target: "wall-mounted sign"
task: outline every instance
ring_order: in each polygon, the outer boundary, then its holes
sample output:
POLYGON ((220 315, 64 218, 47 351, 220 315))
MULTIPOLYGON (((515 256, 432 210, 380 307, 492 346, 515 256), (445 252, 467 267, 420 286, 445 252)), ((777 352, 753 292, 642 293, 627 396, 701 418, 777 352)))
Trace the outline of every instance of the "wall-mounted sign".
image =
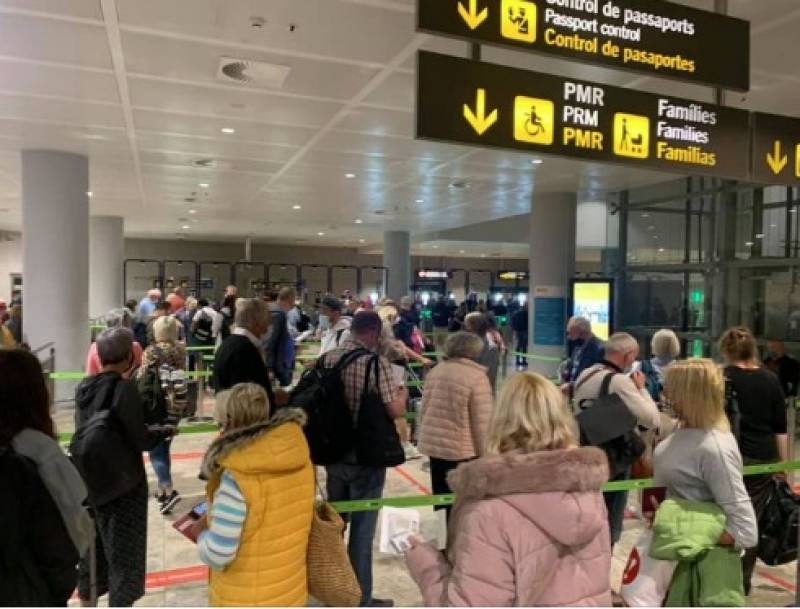
POLYGON ((451 277, 450 271, 442 270, 435 270, 423 269, 417 271, 417 277, 420 279, 447 279, 451 277))
POLYGON ((758 183, 800 186, 800 119, 760 113, 753 113, 753 180, 758 183))
POLYGON ((421 138, 559 155, 598 161, 623 162, 627 165, 685 174, 704 174, 743 180, 749 177, 749 112, 700 102, 653 94, 463 59, 423 51, 418 53, 417 137, 421 138))
POLYGON ((607 66, 744 91, 749 89, 750 59, 750 25, 747 21, 658 0, 418 0, 418 29, 483 43, 507 46, 607 66))
POLYGON ((586 318, 591 322, 593 333, 602 340, 607 340, 612 332, 613 310, 613 282, 609 280, 574 280, 572 284, 572 315, 586 318))
POLYGON ((515 281, 517 280, 522 281, 529 279, 529 271, 499 271, 498 274, 498 278, 502 280, 515 281))

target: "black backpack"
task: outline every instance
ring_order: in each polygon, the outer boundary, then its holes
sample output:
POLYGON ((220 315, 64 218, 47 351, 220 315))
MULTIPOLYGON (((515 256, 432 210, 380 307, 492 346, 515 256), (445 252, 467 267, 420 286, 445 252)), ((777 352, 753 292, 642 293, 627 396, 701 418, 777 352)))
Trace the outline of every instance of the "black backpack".
POLYGON ((167 397, 161 382, 158 364, 153 364, 146 368, 143 374, 137 378, 136 383, 143 407, 145 415, 145 423, 148 425, 162 425, 167 419, 169 415, 167 397))
POLYGON ((192 325, 192 337, 198 342, 206 344, 210 343, 212 339, 212 335, 213 321, 206 311, 201 311, 201 315, 198 321, 192 325))
POLYGON ((363 349, 357 349, 344 354, 334 366, 326 368, 324 355, 317 363, 315 367, 304 372, 297 384, 290 394, 287 406, 304 409, 308 419, 304 431, 310 450, 312 462, 317 465, 331 465, 339 462, 355 447, 356 437, 354 418, 345 396, 341 372, 355 360, 369 353, 363 349))
POLYGON ((628 469, 645 451, 645 445, 640 436, 636 433, 637 419, 618 394, 609 393, 610 384, 617 372, 608 372, 603 379, 598 397, 594 399, 581 401, 581 411, 576 417, 580 432, 580 441, 582 446, 596 446, 605 451, 609 462, 610 479, 612 480, 624 474, 628 469), (586 408, 582 405, 586 402, 592 402, 591 406, 586 408))
POLYGON ((366 368, 364 386, 359 408, 356 427, 356 452, 357 460, 360 465, 375 467, 392 467, 400 465, 405 462, 405 453, 394 421, 386 411, 385 405, 379 390, 379 382, 380 368, 378 355, 373 355, 370 359, 366 368), (375 378, 374 389, 370 389, 369 379, 374 370, 375 378))

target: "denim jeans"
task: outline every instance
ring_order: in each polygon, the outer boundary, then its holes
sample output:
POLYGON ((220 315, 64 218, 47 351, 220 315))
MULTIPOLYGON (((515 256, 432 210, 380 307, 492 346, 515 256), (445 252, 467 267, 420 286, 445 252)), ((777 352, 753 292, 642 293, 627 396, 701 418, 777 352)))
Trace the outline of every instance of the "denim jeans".
MULTIPOLYGON (((622 534, 625 512, 628 496, 628 491, 619 491, 617 492, 607 492, 603 494, 607 509, 611 540, 612 546, 618 542, 622 534)), ((630 471, 627 471, 610 481, 620 481, 630 479, 630 471)))
MULTIPOLYGON (((341 463, 326 467, 328 500, 339 501, 382 498, 386 476, 386 468, 363 466, 341 463)), ((351 513, 345 520, 349 521, 349 531, 348 554, 362 591, 361 606, 367 606, 372 600, 372 551, 378 516, 377 511, 351 513)))
POLYGON ((172 437, 159 443, 156 447, 149 451, 150 461, 158 481, 159 488, 163 490, 172 487, 171 467, 170 450, 172 437))

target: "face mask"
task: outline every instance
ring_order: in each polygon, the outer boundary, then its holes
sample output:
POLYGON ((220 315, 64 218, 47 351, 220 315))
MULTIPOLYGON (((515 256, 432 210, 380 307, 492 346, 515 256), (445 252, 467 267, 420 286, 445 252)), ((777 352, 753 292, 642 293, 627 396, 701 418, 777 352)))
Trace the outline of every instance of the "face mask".
POLYGON ((329 316, 325 315, 320 315, 319 318, 319 325, 322 330, 326 330, 330 328, 330 320, 329 316))

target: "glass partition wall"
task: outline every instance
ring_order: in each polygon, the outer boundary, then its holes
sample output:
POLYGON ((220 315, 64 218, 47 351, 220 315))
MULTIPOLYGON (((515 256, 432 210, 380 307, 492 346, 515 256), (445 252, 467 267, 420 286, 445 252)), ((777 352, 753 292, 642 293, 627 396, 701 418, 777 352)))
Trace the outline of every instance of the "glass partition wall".
POLYGON ((739 324, 749 326, 761 340, 776 339, 785 341, 792 351, 800 349, 800 190, 786 187, 749 185, 707 178, 687 178, 649 187, 622 192, 613 197, 608 209, 619 225, 618 247, 606 250, 603 256, 605 273, 616 277, 618 329, 630 332, 639 338, 645 353, 649 353, 649 339, 656 330, 666 327, 675 330, 683 340, 685 353, 692 355, 711 355, 715 341, 726 327, 739 324))

